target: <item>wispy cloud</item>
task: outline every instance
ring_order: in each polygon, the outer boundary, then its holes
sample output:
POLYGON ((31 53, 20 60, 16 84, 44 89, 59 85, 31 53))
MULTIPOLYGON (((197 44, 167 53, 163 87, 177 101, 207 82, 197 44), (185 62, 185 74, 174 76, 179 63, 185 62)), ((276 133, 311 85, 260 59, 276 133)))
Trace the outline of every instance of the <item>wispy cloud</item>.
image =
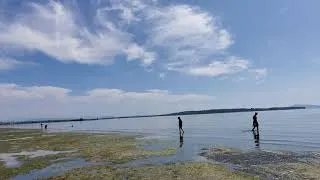
POLYGON ((213 76, 211 77, 218 76, 232 74, 234 74, 243 71, 247 69, 250 63, 246 60, 237 58, 238 57, 231 57, 227 60, 217 61, 212 61, 209 65, 199 66, 190 66, 192 67, 179 66, 179 64, 171 64, 170 68, 169 69, 182 72, 193 75, 198 76, 213 76))
MULTIPOLYGON (((90 27, 77 23, 82 20, 74 13, 72 8, 57 1, 49 1, 48 4, 43 5, 32 3, 29 4, 30 9, 29 13, 21 14, 13 22, 9 21, 0 23, 0 44, 11 46, 18 49, 23 49, 31 52, 35 51, 39 51, 53 57, 62 62, 75 62, 85 64, 111 64, 117 54, 125 54, 128 47, 132 46, 133 41, 130 33, 123 31, 114 23, 110 20, 108 14, 104 11, 103 7, 96 8, 92 17, 88 17, 94 22, 90 27)), ((143 57, 139 58, 144 62, 150 63, 150 54, 140 53, 143 57)))
POLYGON ((146 8, 146 4, 139 0, 131 0, 113 1, 111 0, 111 5, 104 8, 101 10, 110 11, 117 14, 118 14, 119 19, 123 20, 126 24, 131 24, 132 22, 139 21, 142 19, 138 17, 137 14, 146 8))
POLYGON ((165 67, 169 70, 196 76, 206 76, 211 77, 235 74, 247 70, 249 67, 250 61, 244 58, 237 57, 228 52, 229 47, 235 42, 232 37, 231 33, 221 25, 220 18, 202 10, 198 7, 186 5, 173 5, 165 7, 155 7, 148 10, 148 17, 151 21, 151 45, 164 49, 167 51, 165 58, 168 60, 165 67), (211 60, 217 57, 221 60, 211 60))
POLYGON ((187 5, 173 5, 166 7, 154 7, 148 11, 148 17, 152 25, 150 33, 151 43, 155 46, 166 49, 169 53, 167 58, 171 61, 183 61, 186 63, 191 64, 196 62, 205 60, 205 58, 213 54, 221 53, 229 47, 233 42, 230 34, 226 29, 222 28, 218 18, 202 10, 198 7, 194 7, 187 5))
MULTIPOLYGON (((102 1, 94 0, 84 6, 78 5, 87 1, 71 1, 74 3, 68 3, 61 1, 48 1, 48 3, 28 3, 29 10, 21 12, 11 20, 4 18, 0 20, 0 45, 7 47, 13 51, 18 49, 28 53, 34 53, 41 52, 58 60, 65 63, 97 64, 106 65, 113 63, 119 56, 124 57, 129 61, 135 60, 146 66, 156 65, 162 71, 176 71, 185 72, 190 75, 216 76, 223 74, 233 74, 240 71, 234 70, 236 65, 231 65, 230 59, 238 56, 228 52, 229 48, 235 41, 228 29, 224 28, 219 17, 198 7, 185 4, 170 4, 164 5, 156 1, 127 0, 121 1, 102 1), (219 62, 211 61, 217 57, 221 58, 219 62), (179 64, 179 66, 172 66, 172 64, 179 64), (82 11, 81 7, 88 11, 82 11)), ((237 58, 247 61, 243 58, 237 58)))

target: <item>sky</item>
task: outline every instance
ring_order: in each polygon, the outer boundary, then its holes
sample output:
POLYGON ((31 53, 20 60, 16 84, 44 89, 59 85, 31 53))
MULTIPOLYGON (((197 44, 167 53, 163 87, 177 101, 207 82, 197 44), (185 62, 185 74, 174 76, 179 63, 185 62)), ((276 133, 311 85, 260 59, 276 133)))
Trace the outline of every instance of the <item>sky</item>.
POLYGON ((57 0, 0 0, 0 105, 1 121, 50 117, 106 116, 167 113, 186 110, 196 110, 216 108, 241 108, 283 106, 298 104, 320 104, 320 84, 318 78, 320 74, 320 24, 318 19, 320 2, 316 0, 300 1, 278 0, 263 1, 247 0, 240 1, 222 0, 203 1, 187 0, 57 0))

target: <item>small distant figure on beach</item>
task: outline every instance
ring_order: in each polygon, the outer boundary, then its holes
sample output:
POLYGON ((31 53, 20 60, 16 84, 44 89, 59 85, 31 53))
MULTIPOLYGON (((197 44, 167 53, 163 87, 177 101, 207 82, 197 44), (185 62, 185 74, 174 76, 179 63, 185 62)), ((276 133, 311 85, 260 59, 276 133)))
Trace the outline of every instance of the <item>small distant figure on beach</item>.
POLYGON ((41 130, 43 127, 43 123, 41 123, 41 130))
POLYGON ((47 130, 47 123, 45 126, 45 130, 47 130))
POLYGON ((258 113, 256 111, 253 117, 253 127, 252 131, 256 130, 255 129, 256 127, 258 132, 259 130, 259 126, 257 118, 258 113))
POLYGON ((183 137, 184 133, 184 131, 182 127, 183 126, 182 121, 180 117, 178 117, 179 123, 179 129, 180 137, 183 137), (181 132, 182 132, 182 133, 181 134, 181 132))

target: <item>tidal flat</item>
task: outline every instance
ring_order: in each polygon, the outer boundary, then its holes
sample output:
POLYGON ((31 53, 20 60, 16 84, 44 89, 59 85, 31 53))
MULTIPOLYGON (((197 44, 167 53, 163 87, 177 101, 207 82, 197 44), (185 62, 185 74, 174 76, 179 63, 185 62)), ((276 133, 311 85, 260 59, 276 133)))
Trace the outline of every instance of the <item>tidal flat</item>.
POLYGON ((155 148, 144 148, 154 144, 165 144, 165 141, 157 140, 146 140, 142 139, 137 136, 130 136, 114 133, 102 133, 54 132, 50 133, 41 130, 23 129, 0 129, 0 179, 114 179, 240 179, 320 179, 319 174, 320 170, 319 155, 315 153, 311 154, 299 155, 291 153, 284 153, 259 151, 249 152, 227 148, 212 148, 204 149, 199 155, 206 158, 208 161, 199 162, 191 161, 157 164, 146 164, 134 166, 122 166, 122 165, 139 160, 155 157, 167 157, 177 153, 177 147, 155 148))
POLYGON ((147 150, 143 149, 142 142, 138 142, 134 136, 124 136, 117 134, 78 133, 48 133, 44 131, 38 130, 6 129, 0 129, 0 179, 4 179, 11 178, 17 175, 28 173, 35 170, 44 168, 56 163, 63 161, 82 158, 86 162, 90 162, 90 164, 119 164, 142 158, 145 158, 153 156, 163 156, 175 153, 175 149, 171 148, 165 149, 159 151, 147 150), (28 140, 24 138, 28 136, 28 140))
POLYGON ((223 164, 233 171, 238 171, 246 173, 248 175, 259 177, 259 179, 287 179, 294 180, 307 179, 320 180, 320 154, 316 152, 310 152, 298 153, 278 151, 269 151, 259 150, 243 151, 235 149, 229 148, 218 148, 214 147, 212 148, 206 149, 200 154, 209 160, 223 164))

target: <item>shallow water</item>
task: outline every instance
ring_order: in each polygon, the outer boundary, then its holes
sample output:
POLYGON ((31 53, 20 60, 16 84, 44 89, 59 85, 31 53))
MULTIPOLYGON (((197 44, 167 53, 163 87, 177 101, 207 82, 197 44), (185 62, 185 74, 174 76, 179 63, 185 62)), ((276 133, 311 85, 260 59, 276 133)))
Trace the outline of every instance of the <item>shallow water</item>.
POLYGON ((66 172, 71 170, 75 168, 79 168, 91 165, 93 165, 93 163, 90 163, 84 160, 85 159, 77 158, 79 159, 75 159, 68 161, 62 162, 54 164, 42 169, 38 170, 31 171, 30 173, 19 175, 11 179, 16 180, 36 179, 51 177, 52 176, 57 176, 62 175, 66 172))
MULTIPOLYGON (((182 116, 184 131, 185 129, 184 141, 180 148, 177 117, 162 117, 144 118, 118 119, 80 122, 52 123, 48 124, 48 131, 73 131, 116 132, 142 134, 147 138, 174 140, 174 144, 169 144, 178 148, 181 156, 196 156, 202 148, 212 146, 212 145, 236 148, 247 150, 257 149, 262 150, 288 151, 299 152, 309 151, 320 152, 320 110, 313 110, 270 111, 259 113, 258 119, 260 126, 260 136, 259 141, 255 140, 251 129, 253 112, 247 112, 224 114, 214 114, 202 115, 182 116)), ((20 126, 26 128, 40 128, 40 124, 33 124, 20 126)))
POLYGON ((28 151, 24 151, 17 153, 0 153, 0 161, 2 161, 4 162, 6 167, 17 167, 21 165, 22 164, 21 162, 17 160, 18 156, 27 156, 31 158, 41 157, 49 155, 54 155, 62 153, 71 153, 76 151, 52 151, 38 150, 36 151, 32 151, 26 152, 28 151))

